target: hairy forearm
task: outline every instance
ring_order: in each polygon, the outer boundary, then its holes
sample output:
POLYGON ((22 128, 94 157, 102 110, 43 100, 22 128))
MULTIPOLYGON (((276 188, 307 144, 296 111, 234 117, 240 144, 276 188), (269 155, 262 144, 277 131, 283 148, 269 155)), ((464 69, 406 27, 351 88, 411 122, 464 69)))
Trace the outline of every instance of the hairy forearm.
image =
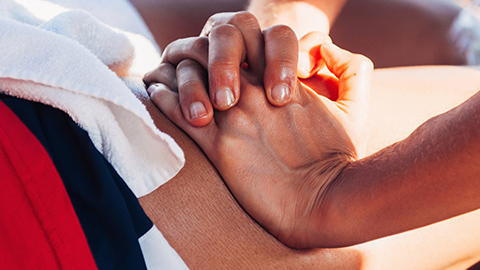
POLYGON ((480 200, 478 196, 480 185, 480 92, 463 104, 452 110, 429 120, 416 129, 408 138, 348 166, 325 194, 323 205, 319 209, 323 219, 317 224, 322 233, 317 240, 325 246, 338 246, 349 245, 374 239, 423 226, 480 208, 480 200))
POLYGON ((309 32, 316 31, 322 32, 328 34, 331 26, 347 0, 306 0, 302 1, 286 0, 251 0, 248 11, 254 14, 259 20, 261 27, 264 28, 277 24, 285 24, 291 27, 296 33, 298 38, 302 37, 309 32))

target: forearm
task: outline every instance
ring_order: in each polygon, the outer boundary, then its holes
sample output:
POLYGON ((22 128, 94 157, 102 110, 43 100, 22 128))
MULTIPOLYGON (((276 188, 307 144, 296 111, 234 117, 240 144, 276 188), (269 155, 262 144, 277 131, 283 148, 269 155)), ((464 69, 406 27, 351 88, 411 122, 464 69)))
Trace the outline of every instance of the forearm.
POLYGON ((328 237, 322 240, 323 245, 348 245, 366 241, 423 226, 480 208, 478 192, 480 188, 480 92, 469 100, 455 109, 431 119, 423 124, 406 139, 387 148, 371 156, 350 165, 334 183, 325 198, 329 208, 322 208, 325 220, 320 226, 328 237))
POLYGON ((152 193, 140 198, 140 202, 148 215, 191 270, 192 269, 345 269, 360 269, 362 255, 352 248, 342 249, 293 250, 281 244, 273 237, 260 227, 238 204, 227 188, 216 170, 199 147, 184 133, 173 124, 155 108, 151 101, 145 93, 136 93, 138 98, 145 104, 156 124, 162 131, 167 133, 175 139, 185 153, 186 161, 184 168, 175 177, 152 193))
POLYGON ((331 26, 347 0, 306 0, 302 1, 284 0, 251 0, 248 11, 254 14, 259 20, 261 27, 264 28, 277 24, 285 24, 291 27, 296 33, 298 38, 302 37, 306 34, 312 31, 318 31, 328 34, 331 26))

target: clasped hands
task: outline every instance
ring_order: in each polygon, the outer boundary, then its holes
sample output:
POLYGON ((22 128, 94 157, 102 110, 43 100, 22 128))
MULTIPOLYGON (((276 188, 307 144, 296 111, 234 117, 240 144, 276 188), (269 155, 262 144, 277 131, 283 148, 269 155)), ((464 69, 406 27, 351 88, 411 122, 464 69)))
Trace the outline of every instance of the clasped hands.
POLYGON ((202 149, 218 170, 232 193, 245 210, 270 233, 289 246, 299 248, 329 246, 335 238, 329 216, 329 196, 343 170, 364 153, 368 134, 367 121, 367 110, 373 65, 366 57, 345 51, 332 44, 328 37, 320 33, 310 33, 299 41, 291 29, 280 25, 261 30, 256 18, 248 12, 218 14, 210 18, 200 36, 175 41, 166 48, 160 66, 145 76, 144 80, 152 100, 165 115, 192 138, 202 149))

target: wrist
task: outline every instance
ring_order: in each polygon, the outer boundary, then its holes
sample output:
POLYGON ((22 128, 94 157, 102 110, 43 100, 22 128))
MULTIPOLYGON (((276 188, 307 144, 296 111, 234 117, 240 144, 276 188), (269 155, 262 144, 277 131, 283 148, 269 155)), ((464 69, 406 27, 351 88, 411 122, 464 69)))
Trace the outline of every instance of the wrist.
POLYGON ((311 170, 303 179, 295 181, 295 212, 291 214, 291 218, 292 224, 283 230, 281 234, 277 236, 281 241, 291 247, 298 248, 309 248, 330 247, 338 245, 336 229, 339 219, 335 217, 338 209, 337 207, 331 207, 336 198, 334 188, 337 182, 342 181, 343 173, 355 160, 355 154, 347 152, 340 153, 332 153, 313 165, 311 170))

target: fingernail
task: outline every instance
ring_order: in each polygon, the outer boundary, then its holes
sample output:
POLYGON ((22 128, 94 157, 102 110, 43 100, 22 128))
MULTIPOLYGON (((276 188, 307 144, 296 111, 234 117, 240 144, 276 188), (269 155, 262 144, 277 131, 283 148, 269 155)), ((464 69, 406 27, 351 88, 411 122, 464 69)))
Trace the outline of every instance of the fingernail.
POLYGON ((279 84, 272 88, 271 93, 273 100, 275 100, 277 103, 282 104, 289 100, 290 96, 290 89, 288 85, 286 84, 279 84))
POLYGON ((151 95, 153 91, 162 89, 167 90, 166 86, 162 84, 158 83, 156 83, 151 85, 147 88, 147 92, 150 96, 151 95))
POLYGON ((156 88, 157 87, 156 84, 154 84, 150 85, 147 89, 147 92, 150 96, 151 94, 156 88))
POLYGON ((190 106, 190 116, 192 120, 206 115, 207 113, 206 109, 202 102, 200 102, 196 101, 198 102, 193 102, 190 106))
POLYGON ((234 103, 234 95, 230 88, 225 88, 220 90, 216 93, 215 100, 217 105, 221 107, 227 107, 234 103))

